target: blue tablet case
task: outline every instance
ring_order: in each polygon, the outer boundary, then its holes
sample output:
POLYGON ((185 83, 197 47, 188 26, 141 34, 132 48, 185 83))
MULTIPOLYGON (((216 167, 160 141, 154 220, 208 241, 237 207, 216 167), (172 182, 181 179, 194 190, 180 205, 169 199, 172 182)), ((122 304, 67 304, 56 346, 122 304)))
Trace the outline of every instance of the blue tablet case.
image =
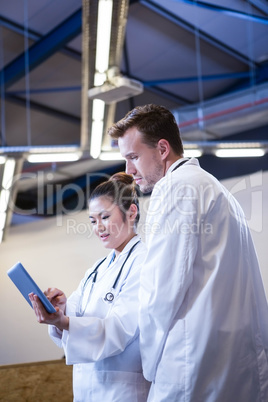
POLYGON ((32 305, 28 295, 32 292, 37 295, 43 304, 48 313, 55 313, 56 311, 54 307, 47 298, 20 262, 18 262, 6 272, 10 278, 30 305, 32 308, 32 305))

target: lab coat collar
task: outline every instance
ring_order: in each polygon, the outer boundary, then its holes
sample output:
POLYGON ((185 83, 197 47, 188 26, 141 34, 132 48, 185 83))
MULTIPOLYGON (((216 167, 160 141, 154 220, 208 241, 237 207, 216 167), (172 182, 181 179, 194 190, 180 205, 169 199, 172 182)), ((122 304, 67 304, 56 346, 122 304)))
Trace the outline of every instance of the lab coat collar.
POLYGON ((190 158, 184 157, 179 159, 170 166, 166 173, 171 173, 173 170, 174 169, 184 161, 186 160, 187 162, 186 161, 185 165, 189 164, 193 164, 199 166, 199 163, 197 159, 195 158, 190 158))
POLYGON ((132 246, 139 241, 141 241, 141 239, 140 235, 137 234, 130 240, 121 252, 118 257, 114 259, 114 253, 115 253, 114 249, 110 251, 111 252, 107 255, 106 262, 106 268, 110 267, 112 268, 115 263, 116 265, 121 258, 122 255, 124 259, 126 257, 124 256, 128 253, 132 246))
POLYGON ((133 245, 139 241, 141 241, 141 239, 140 235, 135 235, 127 244, 119 255, 119 258, 122 254, 123 255, 129 252, 130 249, 133 245))

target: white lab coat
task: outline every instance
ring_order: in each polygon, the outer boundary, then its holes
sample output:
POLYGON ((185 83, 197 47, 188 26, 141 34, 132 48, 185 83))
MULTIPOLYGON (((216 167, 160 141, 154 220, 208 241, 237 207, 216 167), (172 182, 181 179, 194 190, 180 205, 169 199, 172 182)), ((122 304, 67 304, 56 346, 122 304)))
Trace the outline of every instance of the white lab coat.
POLYGON ((140 306, 140 328, 141 350, 144 375, 149 381, 153 381, 148 400, 154 402, 268 402, 268 308, 254 246, 241 208, 233 197, 213 176, 201 169, 196 159, 190 159, 187 163, 172 172, 177 163, 173 164, 165 176, 156 185, 152 193, 146 222, 148 253, 141 274, 140 306))
MULTIPOLYGON (((139 345, 138 314, 139 307, 138 298, 139 281, 141 265, 145 257, 146 247, 141 241, 135 247, 124 266, 120 279, 116 288, 114 301, 110 303, 103 300, 107 292, 111 290, 117 275, 131 247, 138 241, 139 237, 135 236, 125 247, 118 257, 109 265, 112 258, 113 252, 109 254, 106 260, 99 266, 97 280, 92 292, 83 317, 77 317, 76 313, 85 280, 94 267, 87 271, 77 290, 68 298, 66 312, 70 318, 69 325, 69 331, 60 331, 53 326, 48 327, 50 335, 57 345, 64 348, 67 365, 73 365, 73 380, 74 402, 100 402, 104 401, 113 402, 146 402, 150 384, 143 378, 139 345)), ((88 291, 93 283, 89 279, 83 299, 85 304, 88 296, 88 291)))

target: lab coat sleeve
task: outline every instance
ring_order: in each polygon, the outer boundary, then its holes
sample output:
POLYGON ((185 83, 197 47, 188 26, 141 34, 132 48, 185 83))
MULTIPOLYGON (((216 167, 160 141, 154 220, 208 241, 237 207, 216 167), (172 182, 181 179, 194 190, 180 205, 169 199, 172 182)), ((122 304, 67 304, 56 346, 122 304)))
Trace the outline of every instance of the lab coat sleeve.
MULTIPOLYGON (((63 335, 63 331, 57 328, 56 326, 52 325, 48 325, 48 333, 50 337, 57 346, 62 348, 63 347, 62 340, 63 335)), ((71 300, 71 305, 69 309, 74 312, 76 311, 76 305, 78 304, 84 281, 85 280, 81 281, 78 288, 76 292, 73 292, 71 300)))
MULTIPOLYGON (((83 317, 69 316, 69 331, 63 331, 62 343, 65 353, 67 364, 85 363, 98 361, 108 357, 116 355, 124 351, 128 344, 138 336, 138 297, 140 270, 141 264, 146 254, 142 254, 137 254, 134 258, 130 257, 132 267, 127 277, 121 287, 119 293, 115 298, 114 304, 111 307, 109 312, 105 318, 92 317, 86 316, 83 317)), ((101 300, 102 303, 107 303, 101 300)))
POLYGON ((185 298, 186 293, 193 279, 193 263, 196 255, 198 239, 197 228, 199 220, 198 215, 198 197, 191 186, 177 186, 172 183, 160 183, 155 188, 151 198, 150 206, 147 216, 147 221, 148 253, 141 274, 140 301, 140 316, 139 320, 140 332, 141 354, 145 378, 150 381, 154 380, 158 363, 161 357, 164 345, 173 321, 178 314, 185 298))

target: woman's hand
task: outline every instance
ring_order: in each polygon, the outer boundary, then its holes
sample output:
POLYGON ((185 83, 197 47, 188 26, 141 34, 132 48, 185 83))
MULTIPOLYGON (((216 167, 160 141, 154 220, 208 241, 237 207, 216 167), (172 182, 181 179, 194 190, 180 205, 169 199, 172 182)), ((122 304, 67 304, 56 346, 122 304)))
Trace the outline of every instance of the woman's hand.
POLYGON ((39 323, 43 323, 47 324, 54 325, 61 330, 69 330, 69 318, 64 314, 66 302, 66 300, 64 301, 65 296, 61 291, 61 295, 55 296, 53 304, 56 310, 56 313, 48 313, 41 302, 37 295, 30 293, 29 298, 31 302, 38 321, 39 323), (59 298, 56 304, 55 299, 59 298), (64 304, 64 311, 62 308, 64 304))
POLYGON ((64 293, 60 290, 56 288, 48 288, 44 293, 47 298, 52 304, 55 308, 58 307, 65 313, 67 299, 64 293))

